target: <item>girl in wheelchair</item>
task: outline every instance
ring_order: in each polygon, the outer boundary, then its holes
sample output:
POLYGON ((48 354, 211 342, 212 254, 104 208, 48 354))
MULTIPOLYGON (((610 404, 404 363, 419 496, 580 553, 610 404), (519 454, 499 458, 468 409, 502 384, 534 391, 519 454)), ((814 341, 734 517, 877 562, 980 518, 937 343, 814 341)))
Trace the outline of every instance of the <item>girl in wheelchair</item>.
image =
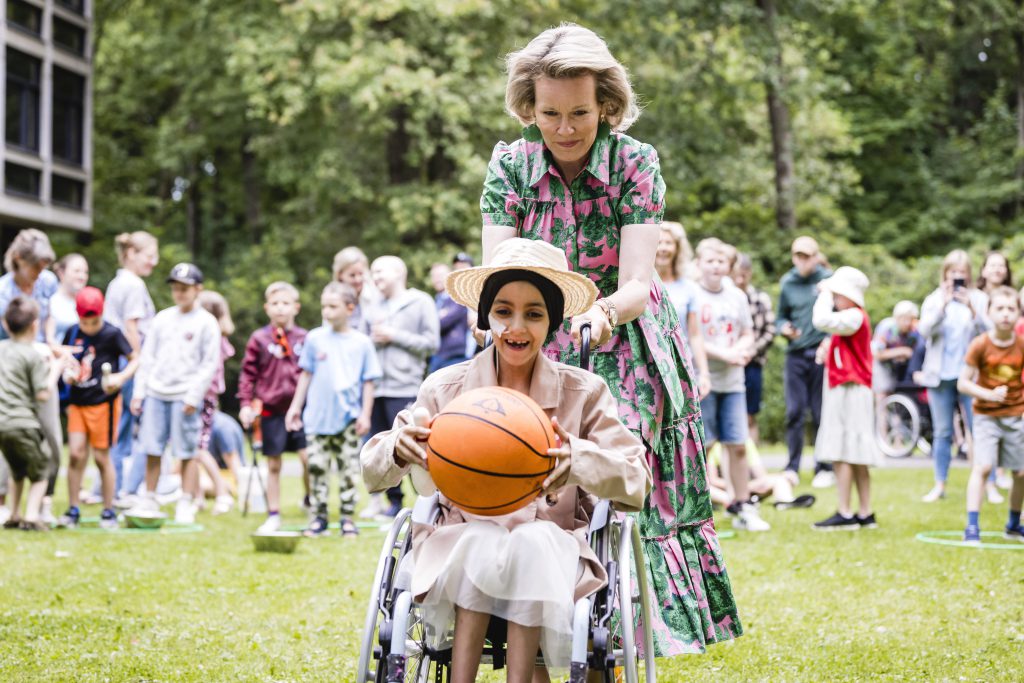
POLYGON ((616 402, 603 380, 586 370, 555 362, 540 353, 546 339, 569 317, 582 314, 592 307, 598 290, 586 276, 569 271, 564 252, 546 243, 516 238, 497 246, 490 266, 455 271, 447 277, 447 290, 456 302, 478 310, 480 328, 490 329, 495 342, 472 360, 437 371, 424 381, 414 405, 398 414, 392 430, 378 434, 365 445, 361 457, 364 479, 371 493, 398 484, 413 464, 426 467, 424 444, 431 430, 413 423, 413 409, 424 408, 433 417, 459 394, 478 387, 501 386, 530 395, 549 415, 560 443, 547 454, 557 460, 540 496, 516 512, 496 517, 482 517, 460 510, 441 496, 441 515, 436 525, 414 524, 412 593, 420 604, 432 646, 443 643, 453 624, 452 681, 474 681, 491 615, 508 620, 507 681, 548 681, 547 669, 568 666, 574 601, 601 589, 608 577, 589 544, 587 534, 590 514, 597 497, 611 500, 619 511, 640 511, 651 486, 652 477, 641 440, 620 423, 616 402), (534 667, 540 649, 547 667, 534 667))

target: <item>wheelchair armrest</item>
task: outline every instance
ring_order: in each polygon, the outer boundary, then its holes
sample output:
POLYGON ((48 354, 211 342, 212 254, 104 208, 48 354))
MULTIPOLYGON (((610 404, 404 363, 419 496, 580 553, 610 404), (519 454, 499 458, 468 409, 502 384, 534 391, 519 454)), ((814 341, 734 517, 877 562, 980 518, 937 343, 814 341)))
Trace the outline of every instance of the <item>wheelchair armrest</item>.
POLYGON ((609 501, 601 499, 595 506, 591 517, 591 521, 589 529, 590 533, 597 531, 606 527, 611 517, 611 505, 609 501))

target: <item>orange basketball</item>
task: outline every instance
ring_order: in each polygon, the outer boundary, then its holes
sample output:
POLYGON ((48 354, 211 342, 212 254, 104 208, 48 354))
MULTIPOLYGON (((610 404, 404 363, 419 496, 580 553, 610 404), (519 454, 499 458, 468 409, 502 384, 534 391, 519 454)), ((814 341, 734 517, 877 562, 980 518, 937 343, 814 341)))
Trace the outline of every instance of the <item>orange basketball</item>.
POLYGON ((427 456, 430 475, 439 490, 453 503, 464 510, 478 515, 495 516, 509 513, 528 505, 539 493, 542 484, 556 462, 545 454, 557 443, 550 419, 530 397, 514 390, 497 387, 485 387, 470 391, 454 399, 433 420, 427 446, 427 456))

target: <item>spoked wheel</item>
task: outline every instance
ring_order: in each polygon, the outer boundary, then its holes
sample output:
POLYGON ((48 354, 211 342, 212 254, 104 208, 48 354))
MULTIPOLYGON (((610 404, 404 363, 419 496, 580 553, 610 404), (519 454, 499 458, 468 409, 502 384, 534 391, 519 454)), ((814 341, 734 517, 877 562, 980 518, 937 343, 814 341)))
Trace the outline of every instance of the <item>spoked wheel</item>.
POLYGON ((616 651, 616 660, 622 664, 613 672, 605 672, 605 681, 623 681, 627 683, 654 683, 656 679, 650 595, 640 534, 633 517, 623 514, 621 521, 612 525, 612 548, 616 549, 620 571, 618 578, 618 604, 620 616, 621 641, 622 649, 616 651), (643 644, 636 641, 639 634, 643 644))
POLYGON ((385 680, 389 683, 427 683, 430 679, 430 673, 432 661, 429 653, 425 648, 426 633, 420 608, 412 603, 411 594, 404 590, 396 599, 394 607, 393 636, 390 642, 391 648, 386 658, 387 674, 385 680), (404 633, 404 638, 399 637, 399 633, 404 633))
POLYGON ((885 455, 892 458, 904 458, 910 456, 921 439, 921 420, 919 408, 911 398, 901 394, 891 394, 884 399, 877 429, 877 440, 880 448, 885 455))
POLYGON ((408 552, 411 541, 411 522, 409 510, 402 510, 395 519, 387 535, 379 557, 364 624, 357 674, 359 683, 380 683, 385 680, 386 668, 382 663, 387 652, 392 634, 392 623, 393 603, 395 599, 394 582, 400 558, 408 552))

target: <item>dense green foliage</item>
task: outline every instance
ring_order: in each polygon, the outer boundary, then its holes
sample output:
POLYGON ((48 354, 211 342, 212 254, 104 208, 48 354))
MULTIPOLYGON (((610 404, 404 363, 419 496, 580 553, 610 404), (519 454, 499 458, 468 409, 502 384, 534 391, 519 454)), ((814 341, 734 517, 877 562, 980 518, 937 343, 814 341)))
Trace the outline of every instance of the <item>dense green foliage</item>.
POLYGON ((1019 170, 1024 161, 1016 129, 1018 87, 1024 88, 1023 13, 1020 0, 979 1, 779 0, 773 32, 755 0, 617 2, 566 0, 379 0, 212 1, 144 3, 137 0, 101 0, 96 3, 95 106, 95 240, 87 249, 97 283, 113 275, 112 235, 143 227, 160 235, 165 263, 191 254, 228 296, 244 333, 261 323, 261 288, 275 277, 294 280, 304 292, 304 323, 315 323, 317 292, 329 276, 332 253, 352 243, 371 254, 397 253, 409 261, 417 285, 433 260, 479 246, 478 196, 492 144, 517 137, 518 125, 503 112, 503 56, 545 28, 570 19, 596 29, 630 70, 646 111, 630 133, 658 147, 667 184, 667 217, 685 222, 694 238, 715 234, 754 254, 762 283, 774 283, 787 267, 788 234, 775 227, 774 170, 765 83, 776 83, 792 119, 797 230, 818 235, 834 265, 859 265, 873 278, 868 307, 876 320, 900 297, 920 299, 934 284, 933 257, 955 246, 996 247, 1024 226, 1019 170), (782 53, 781 71, 771 65, 776 50, 782 53))
MULTIPOLYGON (((9 559, 0 578, 0 681, 353 681, 366 603, 383 534, 367 529, 355 542, 333 537, 303 541, 294 555, 256 554, 247 535, 261 520, 234 512, 216 519, 201 513, 202 533, 178 535, 115 534, 57 531, 44 535, 0 530, 0 556, 9 559)), ((931 484, 931 468, 876 470, 873 488, 880 529, 819 534, 808 527, 834 510, 835 490, 823 492, 814 509, 778 512, 765 505, 764 515, 774 527, 768 534, 740 533, 721 542, 746 634, 733 643, 713 646, 706 654, 658 661, 659 681, 1019 680, 1022 628, 1020 551, 991 551, 930 545, 912 540, 920 530, 959 529, 964 521, 960 494, 930 506, 916 500, 931 484)), ((285 513, 291 522, 300 522, 298 478, 284 477, 285 513)), ((981 519, 984 530, 996 531, 1005 520, 1005 507, 986 506, 981 519)), ((951 491, 964 491, 966 469, 951 470, 951 491)), ((504 673, 486 673, 481 681, 505 681, 504 673)), ((719 529, 729 529, 729 520, 719 514, 719 529)))

